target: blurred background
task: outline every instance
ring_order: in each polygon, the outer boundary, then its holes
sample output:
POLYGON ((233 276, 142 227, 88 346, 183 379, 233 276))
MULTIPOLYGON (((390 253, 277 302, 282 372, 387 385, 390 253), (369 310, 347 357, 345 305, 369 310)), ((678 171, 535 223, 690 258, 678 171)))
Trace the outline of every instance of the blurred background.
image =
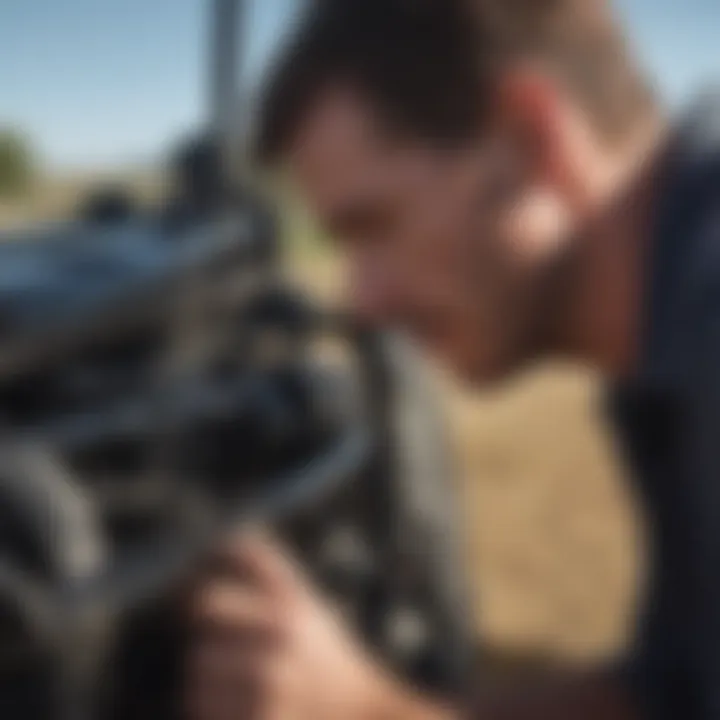
MULTIPOLYGON (((611 652, 623 638, 639 571, 638 524, 600 418, 600 390, 594 378, 576 368, 546 367, 489 396, 469 397, 440 376, 461 469, 461 489, 467 534, 467 560, 476 590, 478 624, 486 640, 510 656, 590 659, 611 652)), ((89 195, 101 188, 120 188, 139 204, 150 204, 168 193, 166 160, 175 147, 204 124, 207 104, 206 0, 2 0, 0 16, 0 233, 36 223, 52 223, 74 215, 89 195)), ((632 39, 670 108, 679 108, 717 69, 717 0, 616 0, 632 39)), ((284 195, 280 201, 288 266, 311 289, 331 299, 342 279, 339 264, 300 210, 284 195)), ((249 98, 297 12, 299 0, 254 0, 246 29, 245 67, 249 98)))

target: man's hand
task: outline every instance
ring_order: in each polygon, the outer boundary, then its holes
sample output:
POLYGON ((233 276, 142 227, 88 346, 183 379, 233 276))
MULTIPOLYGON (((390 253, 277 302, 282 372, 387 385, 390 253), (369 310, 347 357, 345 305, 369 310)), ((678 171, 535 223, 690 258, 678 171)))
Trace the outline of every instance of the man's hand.
POLYGON ((401 688, 374 663, 307 583, 287 555, 268 540, 244 538, 231 543, 222 557, 217 573, 202 585, 193 600, 194 641, 190 655, 187 706, 191 720, 384 720, 444 720, 446 714, 401 688))

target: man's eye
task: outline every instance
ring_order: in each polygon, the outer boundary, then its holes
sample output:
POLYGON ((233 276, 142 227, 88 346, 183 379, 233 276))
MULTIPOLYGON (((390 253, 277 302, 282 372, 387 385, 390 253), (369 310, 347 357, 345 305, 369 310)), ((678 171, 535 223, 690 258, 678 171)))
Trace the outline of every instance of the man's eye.
POLYGON ((334 223, 334 235, 352 240, 368 240, 383 234, 386 230, 391 218, 389 213, 380 209, 365 209, 345 214, 334 223))

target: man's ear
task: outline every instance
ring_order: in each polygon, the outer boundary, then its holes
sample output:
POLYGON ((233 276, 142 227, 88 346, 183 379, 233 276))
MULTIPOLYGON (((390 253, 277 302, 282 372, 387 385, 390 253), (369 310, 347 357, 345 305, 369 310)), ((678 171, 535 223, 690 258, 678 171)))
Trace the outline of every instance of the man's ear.
POLYGON ((562 123, 562 102, 558 88, 549 77, 530 67, 517 67, 508 70, 499 77, 496 92, 496 120, 518 149, 526 165, 524 171, 530 176, 545 182, 555 183, 559 178, 555 176, 560 172, 561 140, 560 127, 562 123))
POLYGON ((538 184, 554 188, 576 205, 582 206, 585 201, 586 190, 583 179, 592 156, 591 140, 574 105, 559 81, 550 72, 543 72, 541 67, 519 66, 508 70, 498 79, 497 94, 497 118, 512 136, 512 140, 520 149, 524 164, 524 172, 538 184))

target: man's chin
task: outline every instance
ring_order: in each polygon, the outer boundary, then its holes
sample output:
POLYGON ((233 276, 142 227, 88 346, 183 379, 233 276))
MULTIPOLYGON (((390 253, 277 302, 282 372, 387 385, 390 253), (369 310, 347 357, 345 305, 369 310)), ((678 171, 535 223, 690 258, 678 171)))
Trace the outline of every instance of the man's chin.
POLYGON ((501 383, 514 375, 515 369, 512 365, 504 360, 501 353, 487 353, 479 354, 465 343, 453 342, 450 337, 422 337, 416 334, 411 336, 411 340, 421 352, 445 373, 450 375, 457 381, 464 385, 474 389, 482 389, 501 383))
POLYGON ((451 371, 456 380, 463 385, 474 390, 485 390, 494 387, 508 378, 510 373, 484 367, 470 366, 453 367, 451 371))
POLYGON ((470 355, 464 355, 460 353, 436 350, 432 353, 437 363, 447 372, 463 385, 478 390, 486 389, 503 383, 513 377, 516 369, 509 364, 501 361, 501 357, 478 357, 470 355))

